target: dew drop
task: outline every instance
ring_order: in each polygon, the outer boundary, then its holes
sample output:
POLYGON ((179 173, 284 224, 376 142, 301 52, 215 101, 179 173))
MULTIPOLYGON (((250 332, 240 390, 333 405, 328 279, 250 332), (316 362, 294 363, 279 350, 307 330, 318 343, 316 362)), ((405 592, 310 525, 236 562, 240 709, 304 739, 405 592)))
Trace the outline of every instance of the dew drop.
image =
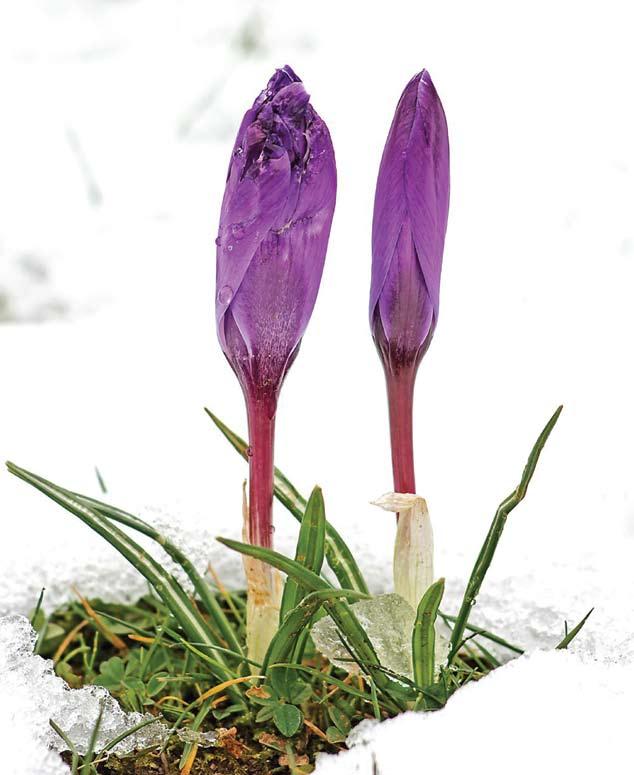
POLYGON ((219 302, 222 304, 229 304, 233 297, 233 289, 228 285, 224 285, 220 290, 217 297, 219 302))
POLYGON ((238 146, 234 151, 234 156, 238 157, 242 155, 243 153, 243 148, 240 146, 238 146))
POLYGON ((251 447, 252 446, 248 446, 246 452, 246 453, 248 457, 252 457, 253 455, 253 451, 251 447))
POLYGON ((216 246, 220 246, 222 241, 220 235, 218 235, 215 240, 215 242, 216 246))
POLYGON ((233 245, 229 244, 226 246, 226 250, 229 252, 231 252, 233 249, 233 245))
POLYGON ((244 235, 244 227, 242 223, 236 223, 232 225, 231 230, 232 234, 236 240, 241 240, 244 235))

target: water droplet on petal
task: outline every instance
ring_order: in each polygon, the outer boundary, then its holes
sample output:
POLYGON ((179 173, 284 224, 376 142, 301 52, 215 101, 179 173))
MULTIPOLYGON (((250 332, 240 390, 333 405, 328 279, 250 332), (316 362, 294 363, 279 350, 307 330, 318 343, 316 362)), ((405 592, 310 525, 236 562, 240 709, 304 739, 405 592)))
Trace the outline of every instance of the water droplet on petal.
POLYGON ((243 151, 243 147, 239 146, 234 150, 234 156, 238 157, 242 155, 243 151))
POLYGON ((220 235, 218 235, 215 240, 215 242, 216 246, 220 246, 222 241, 220 235))
POLYGON ((226 250, 229 252, 231 252, 233 249, 233 245, 229 244, 226 246, 226 250))
POLYGON ((252 457, 253 455, 253 451, 251 447, 252 446, 248 446, 246 451, 247 457, 252 457))
POLYGON ((218 293, 218 301, 222 304, 229 304, 233 297, 233 289, 228 285, 224 285, 218 293))
POLYGON ((231 230, 232 234, 236 240, 241 240, 244 235, 244 227, 242 223, 236 223, 232 225, 231 230))

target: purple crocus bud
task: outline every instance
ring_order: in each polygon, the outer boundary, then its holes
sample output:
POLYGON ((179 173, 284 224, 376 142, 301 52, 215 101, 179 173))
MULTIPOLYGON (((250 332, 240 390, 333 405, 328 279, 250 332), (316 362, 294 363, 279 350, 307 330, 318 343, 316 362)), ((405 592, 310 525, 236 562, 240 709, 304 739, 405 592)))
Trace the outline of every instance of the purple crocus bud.
POLYGON ((415 493, 412 430, 413 393, 417 368, 431 341, 438 317, 440 279, 449 201, 449 149, 447 125, 442 105, 428 72, 424 70, 411 79, 400 98, 384 150, 379 171, 375 198, 372 237, 372 274, 370 300, 370 322, 373 337, 384 366, 388 390, 394 484, 396 492, 415 493))
POLYGON ((220 344, 241 384, 247 404, 250 448, 249 541, 266 547, 272 544, 273 443, 274 422, 279 392, 288 369, 296 355, 317 298, 336 198, 336 170, 334 153, 328 129, 313 108, 302 83, 289 66, 277 70, 242 121, 232 153, 221 211, 217 250, 216 322, 220 344))

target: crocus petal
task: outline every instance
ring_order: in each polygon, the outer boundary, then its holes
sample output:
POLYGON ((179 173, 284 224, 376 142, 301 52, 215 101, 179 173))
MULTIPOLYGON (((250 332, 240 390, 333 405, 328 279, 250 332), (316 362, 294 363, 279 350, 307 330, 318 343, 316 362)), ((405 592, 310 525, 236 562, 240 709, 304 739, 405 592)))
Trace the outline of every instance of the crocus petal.
POLYGON ((370 299, 370 320, 373 333, 383 357, 413 363, 419 360, 429 343, 438 317, 440 279, 449 201, 449 152, 447 127, 443 109, 428 72, 422 71, 409 82, 400 98, 383 153, 376 188, 372 241, 373 260, 370 299))
POLYGON ((416 351, 421 345, 420 332, 430 332, 433 328, 435 311, 418 258, 409 221, 406 221, 401 230, 382 292, 379 296, 377 310, 381 317, 386 338, 389 342, 392 357, 399 357, 399 354, 416 351))
MULTIPOLYGON (((283 155, 268 162, 256 179, 247 177, 227 190, 223 204, 217 244, 216 305, 216 318, 221 345, 226 347, 222 318, 238 291, 249 265, 272 226, 279 217, 286 203, 290 178, 290 166, 287 156, 283 155)), ((232 170, 229 177, 237 175, 238 171, 232 170)))
POLYGON ((417 88, 417 109, 414 117, 404 170, 404 188, 414 241, 423 276, 437 317, 438 312, 441 269, 448 215, 449 199, 449 155, 448 132, 444 111, 428 72, 424 71, 417 88))

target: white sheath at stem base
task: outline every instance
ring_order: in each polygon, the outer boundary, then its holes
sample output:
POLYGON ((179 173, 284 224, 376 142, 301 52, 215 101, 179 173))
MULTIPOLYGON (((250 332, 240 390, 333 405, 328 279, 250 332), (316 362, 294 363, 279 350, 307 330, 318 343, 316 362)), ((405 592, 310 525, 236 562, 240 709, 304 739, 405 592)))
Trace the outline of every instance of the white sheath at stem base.
POLYGON ((423 498, 414 494, 387 493, 372 503, 386 510, 399 514, 394 550, 393 574, 394 582, 394 591, 406 600, 416 610, 423 595, 434 581, 433 560, 433 532, 426 502, 423 498))
MULTIPOLYGON (((248 658, 258 663, 262 663, 269 645, 279 626, 279 615, 283 586, 280 572, 264 562, 244 555, 243 562, 247 584, 246 640, 248 658)), ((249 533, 249 513, 245 483, 243 490, 243 541, 250 544, 249 533)))

